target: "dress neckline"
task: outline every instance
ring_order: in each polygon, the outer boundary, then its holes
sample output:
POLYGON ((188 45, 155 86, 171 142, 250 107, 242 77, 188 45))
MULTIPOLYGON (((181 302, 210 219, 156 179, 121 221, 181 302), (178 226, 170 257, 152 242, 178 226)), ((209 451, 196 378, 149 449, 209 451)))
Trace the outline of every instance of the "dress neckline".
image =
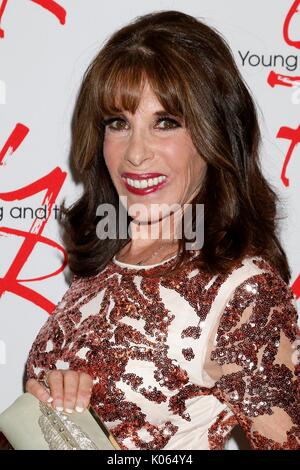
POLYGON ((176 254, 171 257, 158 263, 145 265, 135 264, 131 264, 120 261, 115 258, 115 254, 114 257, 112 259, 113 263, 119 266, 133 269, 137 270, 138 269, 148 269, 162 265, 165 263, 166 263, 177 257, 177 254, 176 254))

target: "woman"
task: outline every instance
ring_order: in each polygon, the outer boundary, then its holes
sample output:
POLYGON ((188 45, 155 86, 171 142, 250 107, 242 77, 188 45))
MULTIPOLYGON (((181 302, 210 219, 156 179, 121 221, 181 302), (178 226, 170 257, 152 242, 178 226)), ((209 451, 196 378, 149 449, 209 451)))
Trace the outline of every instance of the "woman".
POLYGON ((299 449, 299 405, 295 376, 297 319, 294 297, 288 286, 290 274, 286 256, 276 235, 276 196, 263 176, 259 164, 260 133, 253 99, 237 68, 227 43, 215 30, 192 16, 176 11, 159 11, 142 16, 112 35, 94 59, 85 74, 76 104, 72 126, 71 158, 84 188, 81 198, 67 210, 63 205, 65 237, 73 279, 71 285, 39 333, 29 353, 26 390, 57 408, 80 412, 90 403, 114 435, 122 449, 223 449, 232 429, 238 424, 244 429, 252 449, 299 449), (118 217, 122 212, 121 198, 126 199, 126 236, 121 236, 122 224, 117 221, 116 234, 111 229, 107 238, 103 238, 103 219, 97 208, 106 203, 115 209, 118 217), (190 227, 198 234, 202 227, 195 209, 204 204, 204 244, 188 245, 186 231, 181 238, 177 236, 185 215, 185 204, 192 206, 190 227), (153 229, 157 235, 154 241, 148 232, 153 229), (47 378, 48 389, 43 382, 47 378))

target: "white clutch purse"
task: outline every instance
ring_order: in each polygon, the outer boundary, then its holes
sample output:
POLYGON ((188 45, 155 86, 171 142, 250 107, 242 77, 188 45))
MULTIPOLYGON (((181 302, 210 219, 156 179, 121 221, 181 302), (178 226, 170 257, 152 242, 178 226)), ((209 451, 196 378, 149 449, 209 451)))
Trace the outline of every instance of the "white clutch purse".
POLYGON ((47 404, 41 402, 30 393, 24 393, 10 406, 3 412, 0 415, 0 448, 4 449, 23 450, 116 450, 120 448, 117 442, 92 408, 80 413, 74 411, 72 414, 57 411, 47 404))

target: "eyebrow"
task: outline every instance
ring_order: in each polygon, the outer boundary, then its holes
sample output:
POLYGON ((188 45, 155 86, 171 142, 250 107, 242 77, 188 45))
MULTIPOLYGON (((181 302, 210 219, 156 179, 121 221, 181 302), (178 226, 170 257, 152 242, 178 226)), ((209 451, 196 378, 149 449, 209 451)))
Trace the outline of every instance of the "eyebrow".
MULTIPOLYGON (((165 110, 158 110, 153 113, 154 116, 163 116, 168 115, 173 116, 173 114, 168 112, 165 110)), ((113 116, 116 115, 121 115, 125 116, 123 111, 121 110, 119 111, 115 111, 110 113, 109 115, 113 116)))
POLYGON ((161 110, 157 111, 153 114, 156 116, 162 116, 166 114, 171 114, 164 110, 161 110))

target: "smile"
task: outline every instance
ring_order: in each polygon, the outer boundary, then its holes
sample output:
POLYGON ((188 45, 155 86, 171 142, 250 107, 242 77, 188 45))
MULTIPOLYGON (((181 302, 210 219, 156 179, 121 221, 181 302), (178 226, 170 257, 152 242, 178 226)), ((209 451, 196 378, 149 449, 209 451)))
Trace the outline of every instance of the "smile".
POLYGON ((142 178, 139 176, 135 177, 137 178, 122 176, 122 179, 127 189, 131 192, 135 194, 147 194, 155 191, 160 188, 166 183, 167 177, 164 175, 158 175, 160 176, 155 175, 154 177, 150 178, 142 178))

